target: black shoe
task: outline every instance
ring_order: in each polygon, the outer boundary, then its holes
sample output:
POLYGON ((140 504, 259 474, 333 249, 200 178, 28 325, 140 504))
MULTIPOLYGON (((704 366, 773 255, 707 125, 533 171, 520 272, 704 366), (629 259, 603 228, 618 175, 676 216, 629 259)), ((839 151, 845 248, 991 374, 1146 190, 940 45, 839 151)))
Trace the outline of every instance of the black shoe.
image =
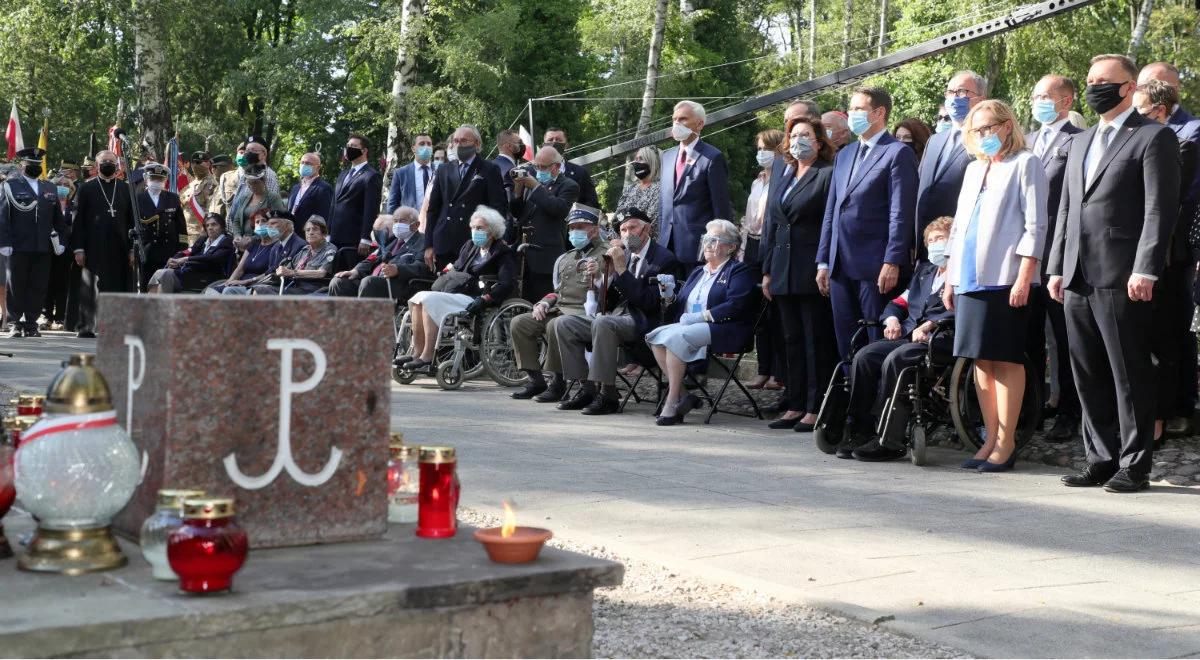
POLYGON ((15 325, 9 334, 9 338, 21 338, 25 337, 25 333, 23 328, 18 325, 15 325))
POLYGON ((799 416, 788 419, 781 418, 772 421, 767 424, 769 429, 793 429, 799 422, 802 416, 799 416))
POLYGON ((543 392, 547 389, 547 384, 543 381, 531 381, 522 389, 514 392, 509 396, 513 399, 522 400, 530 399, 543 392))
POLYGON ((42 336, 38 329, 36 324, 32 324, 25 329, 25 337, 40 337, 42 336))
POLYGON ((581 410, 591 404, 596 397, 594 392, 587 392, 582 389, 569 399, 558 404, 557 409, 562 410, 581 410))
POLYGON ((590 404, 581 410, 582 415, 605 415, 614 414, 620 412, 620 403, 618 399, 601 396, 596 396, 590 404))
POLYGON ((658 416, 655 422, 657 426, 668 426, 682 424, 683 416, 678 413, 672 416, 658 416))
POLYGON ((88 330, 85 330, 77 332, 77 338, 84 339, 95 339, 97 336, 95 332, 88 330))
POLYGON ((1047 442, 1057 443, 1069 441, 1075 437, 1079 431, 1080 424, 1080 420, 1073 415, 1066 413, 1059 413, 1055 419, 1054 424, 1050 430, 1046 432, 1045 437, 1047 442))
POLYGON ((413 361, 417 359, 416 357, 409 355, 403 355, 394 359, 393 364, 395 366, 401 366, 413 361))
POLYGON ((1144 476, 1136 475, 1124 468, 1117 471, 1103 486, 1105 491, 1115 493, 1131 493, 1149 489, 1148 477, 1144 476))
POLYGON ((1114 474, 1113 470, 1095 465, 1089 465, 1086 469, 1075 474, 1063 476, 1060 481, 1065 485, 1071 487, 1093 487, 1103 485, 1111 479, 1114 474))
POLYGON ((677 405, 676 416, 682 418, 689 412, 695 409, 704 407, 704 401, 694 394, 689 394, 677 405))
POLYGON ((801 422, 797 422, 793 429, 794 432, 802 433, 811 432, 815 429, 815 424, 810 424, 801 422))
POLYGON ((553 382, 540 393, 532 399, 539 403, 548 403, 561 401, 565 395, 566 389, 565 385, 560 381, 553 382))
POLYGON ((876 462, 902 459, 907 456, 907 449, 897 449, 877 443, 872 443, 855 449, 852 453, 853 458, 861 461, 876 462))

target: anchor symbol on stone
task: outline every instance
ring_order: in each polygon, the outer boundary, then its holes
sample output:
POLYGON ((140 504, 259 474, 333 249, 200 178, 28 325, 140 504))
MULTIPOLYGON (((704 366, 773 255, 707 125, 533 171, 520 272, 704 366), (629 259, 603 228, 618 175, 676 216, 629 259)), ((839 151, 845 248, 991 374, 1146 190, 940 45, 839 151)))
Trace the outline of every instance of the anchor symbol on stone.
POLYGON ((315 388, 324 376, 327 361, 324 351, 313 341, 305 339, 268 339, 267 349, 281 351, 280 415, 277 453, 274 462, 266 472, 256 477, 247 476, 239 469, 235 453, 231 453, 222 459, 226 471, 233 482, 242 488, 249 490, 261 489, 273 482, 284 469, 296 482, 309 487, 317 487, 327 482, 333 475, 340 463, 343 453, 339 448, 333 447, 326 465, 318 473, 307 473, 295 463, 290 442, 290 422, 292 395, 307 392, 315 388), (314 372, 308 379, 298 382, 292 380, 293 352, 298 349, 311 353, 315 364, 314 372))

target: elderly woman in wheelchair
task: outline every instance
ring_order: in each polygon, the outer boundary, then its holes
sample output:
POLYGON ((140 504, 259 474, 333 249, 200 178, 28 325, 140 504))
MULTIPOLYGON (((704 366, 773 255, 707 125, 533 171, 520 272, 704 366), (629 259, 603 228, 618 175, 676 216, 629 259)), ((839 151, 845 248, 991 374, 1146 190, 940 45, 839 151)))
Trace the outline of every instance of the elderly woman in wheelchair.
POLYGON ((427 371, 433 364, 440 330, 447 316, 463 312, 478 314, 487 308, 501 304, 515 291, 517 279, 516 252, 502 240, 506 227, 505 219, 496 210, 480 205, 470 219, 471 240, 464 244, 456 261, 445 269, 433 286, 435 290, 418 292, 409 299, 408 305, 411 316, 412 340, 410 354, 396 359, 395 364, 411 372, 427 371), (479 296, 479 282, 483 279, 494 280, 490 287, 479 296))
POLYGON ((951 218, 942 216, 925 227, 924 238, 930 260, 918 264, 907 290, 885 308, 880 320, 884 327, 884 339, 872 343, 855 352, 851 363, 848 412, 849 440, 838 446, 838 457, 870 461, 898 460, 907 456, 906 423, 877 424, 877 418, 884 412, 897 419, 906 419, 905 410, 884 410, 885 404, 896 408, 910 405, 906 396, 893 396, 898 382, 907 369, 919 364, 931 351, 943 353, 947 360, 952 360, 952 340, 937 331, 942 323, 953 318, 953 312, 946 309, 941 296, 945 280, 945 247, 951 232, 951 218), (875 435, 878 426, 884 426, 882 437, 875 435))

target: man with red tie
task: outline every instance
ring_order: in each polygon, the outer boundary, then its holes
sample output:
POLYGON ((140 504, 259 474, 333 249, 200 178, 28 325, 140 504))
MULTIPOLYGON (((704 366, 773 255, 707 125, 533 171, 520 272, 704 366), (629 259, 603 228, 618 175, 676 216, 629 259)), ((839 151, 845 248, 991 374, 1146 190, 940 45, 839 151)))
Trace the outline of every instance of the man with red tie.
POLYGON ((403 301, 409 297, 409 281, 415 277, 424 276, 432 278, 433 274, 425 265, 422 258, 425 246, 425 236, 418 231, 419 223, 419 213, 412 207, 400 206, 392 216, 381 216, 376 223, 377 235, 386 232, 386 240, 379 242, 379 247, 352 269, 336 273, 331 281, 328 292, 329 296, 386 298, 390 297, 403 301))
POLYGON ((693 101, 685 100, 677 103, 673 111, 672 138, 680 144, 663 152, 661 168, 660 227, 658 242, 672 252, 687 272, 701 260, 699 242, 707 223, 714 219, 732 219, 733 215, 728 188, 728 170, 725 158, 719 149, 700 140, 706 116, 703 106, 693 101))

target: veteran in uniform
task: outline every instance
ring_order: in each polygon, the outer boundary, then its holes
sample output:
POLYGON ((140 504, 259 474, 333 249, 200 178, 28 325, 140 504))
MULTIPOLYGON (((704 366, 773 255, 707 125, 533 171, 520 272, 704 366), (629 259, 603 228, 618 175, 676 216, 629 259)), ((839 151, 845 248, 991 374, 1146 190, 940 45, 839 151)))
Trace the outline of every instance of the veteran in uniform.
POLYGON ((38 337, 37 320, 49 281, 51 261, 57 243, 59 254, 64 249, 58 237, 66 237, 66 228, 55 184, 38 178, 42 173, 42 161, 45 151, 37 148, 27 148, 18 152, 22 167, 20 174, 9 176, 0 186, 0 254, 8 259, 11 275, 8 290, 8 308, 13 324, 11 338, 38 337))
POLYGON ((510 395, 515 399, 532 399, 541 403, 561 401, 566 389, 566 384, 563 378, 556 329, 558 319, 568 316, 580 316, 597 311, 585 309, 589 291, 597 288, 596 278, 603 276, 601 264, 608 247, 599 237, 599 210, 576 202, 568 214, 566 221, 571 249, 561 255, 554 264, 552 275, 554 290, 536 303, 532 311, 513 318, 510 329, 518 367, 529 375, 529 383, 521 390, 510 395), (538 363, 538 342, 543 338, 547 345, 545 365, 538 363), (543 374, 543 369, 554 374, 551 383, 547 386, 543 374))
POLYGON ((198 151, 190 156, 190 179, 188 185, 180 192, 180 200, 185 219, 189 242, 193 242, 205 234, 203 224, 211 201, 217 189, 217 181, 212 172, 211 156, 206 152, 198 151))
POLYGON ((167 260, 180 251, 188 247, 188 235, 179 196, 165 189, 169 171, 165 166, 158 163, 149 163, 144 167, 145 190, 137 194, 139 218, 138 230, 140 234, 142 252, 139 256, 141 260, 140 283, 142 292, 147 290, 148 281, 155 272, 166 266, 167 260))

